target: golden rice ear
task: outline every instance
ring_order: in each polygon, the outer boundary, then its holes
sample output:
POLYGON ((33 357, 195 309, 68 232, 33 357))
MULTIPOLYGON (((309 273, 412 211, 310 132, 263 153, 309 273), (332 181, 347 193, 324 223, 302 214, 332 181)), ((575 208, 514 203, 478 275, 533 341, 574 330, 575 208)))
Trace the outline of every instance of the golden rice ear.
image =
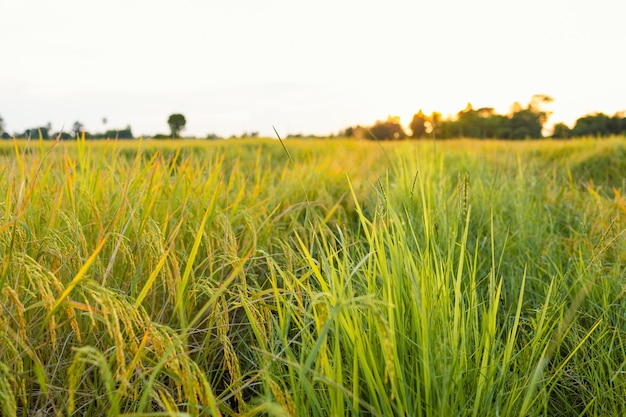
POLYGON ((18 335, 23 339, 21 340, 26 340, 27 336, 26 332, 27 326, 26 321, 24 317, 25 309, 20 300, 17 292, 8 286, 2 287, 2 295, 11 301, 15 309, 15 313, 17 317, 18 329, 18 335))
POLYGON ((0 410, 5 415, 17 416, 17 403, 16 399, 18 398, 15 391, 17 384, 14 374, 10 368, 2 362, 0 362, 0 400, 0 410))
POLYGON ((288 389, 282 389, 274 380, 270 380, 269 384, 271 392, 275 399, 282 409, 281 412, 286 413, 287 416, 292 417, 296 417, 297 415, 295 404, 293 398, 288 389))
POLYGON ((464 173, 463 175, 459 172, 457 175, 457 199, 458 203, 459 215, 462 221, 466 220, 469 204, 469 173, 464 173))

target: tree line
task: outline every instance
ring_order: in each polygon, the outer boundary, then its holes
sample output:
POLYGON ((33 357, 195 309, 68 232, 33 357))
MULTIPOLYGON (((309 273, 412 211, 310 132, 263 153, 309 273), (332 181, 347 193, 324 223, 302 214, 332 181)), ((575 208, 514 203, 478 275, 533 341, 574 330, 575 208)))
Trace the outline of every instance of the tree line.
MULTIPOLYGON (((512 104, 509 114, 497 114, 491 106, 475 109, 470 103, 454 117, 443 118, 441 113, 433 112, 428 116, 420 109, 413 117, 408 127, 410 134, 405 130, 397 116, 390 116, 385 120, 380 120, 370 126, 352 126, 340 131, 337 136, 381 140, 403 139, 409 137, 417 139, 431 138, 439 139, 465 138, 523 140, 544 138, 544 127, 551 113, 545 107, 554 100, 550 96, 539 94, 533 96, 527 105, 523 106, 518 102, 512 104)), ((563 123, 555 123, 551 137, 557 139, 564 139, 589 136, 602 137, 614 135, 626 135, 626 118, 624 112, 619 112, 612 116, 600 112, 579 117, 572 128, 563 123)), ((53 132, 50 124, 29 129, 21 133, 10 135, 4 131, 4 121, 0 115, 0 136, 4 139, 15 138, 70 139, 83 136, 87 139, 104 139, 108 138, 127 139, 135 139, 130 125, 123 129, 108 129, 101 133, 91 133, 85 130, 83 124, 76 120, 69 132, 53 132)), ((185 116, 176 112, 167 118, 170 134, 157 134, 151 137, 158 139, 179 138, 187 123, 185 116)), ((258 138, 258 131, 241 134, 242 138, 258 138)), ((315 137, 301 134, 288 134, 289 138, 315 137)), ((221 139, 217 134, 208 134, 206 139, 221 139)), ((107 119, 103 118, 103 124, 106 125, 107 119)))
MULTIPOLYGON (((515 140, 544 138, 543 130, 550 114, 545 106, 554 100, 548 95, 534 95, 525 107, 516 101, 508 114, 497 114, 491 106, 475 109, 470 103, 454 117, 443 118, 441 113, 434 112, 427 116, 421 109, 414 115, 409 125, 410 134, 401 125, 399 116, 391 116, 384 120, 380 120, 371 126, 351 126, 338 134, 341 136, 379 140, 391 140, 409 137, 417 139, 431 138, 438 139, 466 138, 489 139, 504 139, 515 140)), ((596 113, 577 118, 573 129, 563 123, 555 123, 551 137, 557 139, 563 139, 590 136, 603 137, 613 135, 626 135, 626 118, 623 112, 619 112, 612 116, 601 113, 596 113)))
MULTIPOLYGON (((24 132, 11 135, 4 131, 4 119, 0 115, 0 137, 3 139, 17 138, 38 139, 40 138, 45 140, 54 139, 68 140, 78 137, 85 137, 85 139, 134 139, 131 126, 129 125, 122 129, 108 129, 100 133, 92 133, 85 130, 84 126, 80 121, 76 121, 69 132, 61 131, 53 132, 50 122, 45 125, 27 129, 24 132)), ((158 134, 153 137, 158 139, 169 138, 179 138, 186 125, 186 120, 185 116, 179 113, 169 115, 167 122, 170 129, 170 134, 158 134)), ((103 117, 102 121, 105 126, 108 120, 103 117)), ((209 135, 208 138, 210 138, 215 135, 209 135)))
POLYGON ((41 138, 45 140, 54 139, 69 140, 84 135, 86 139, 105 139, 109 138, 130 139, 134 138, 130 125, 122 129, 108 129, 103 132, 93 133, 85 130, 83 124, 77 120, 70 131, 53 131, 50 123, 44 125, 26 129, 22 132, 11 135, 4 130, 4 121, 0 115, 0 137, 3 139, 18 138, 37 139, 41 138))

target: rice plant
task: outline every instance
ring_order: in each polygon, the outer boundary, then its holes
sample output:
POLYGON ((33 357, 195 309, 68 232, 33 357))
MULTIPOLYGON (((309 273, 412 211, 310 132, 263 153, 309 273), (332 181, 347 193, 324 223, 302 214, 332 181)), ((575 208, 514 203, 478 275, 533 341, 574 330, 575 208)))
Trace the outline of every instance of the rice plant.
POLYGON ((544 142, 451 141, 436 144, 415 142, 377 143, 362 141, 199 141, 7 142, 0 143, 0 307, 0 402, 2 415, 251 416, 405 415, 530 416, 623 415, 626 411, 625 345, 626 315, 626 260, 625 147, 622 137, 604 141, 544 142))

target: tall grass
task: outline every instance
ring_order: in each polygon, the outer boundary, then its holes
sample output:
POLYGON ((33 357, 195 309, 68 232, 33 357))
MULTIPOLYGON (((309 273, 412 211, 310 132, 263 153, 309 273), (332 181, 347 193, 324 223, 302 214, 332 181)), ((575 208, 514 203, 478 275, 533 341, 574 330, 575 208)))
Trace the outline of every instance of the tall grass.
POLYGON ((1 143, 0 269, 0 402, 3 415, 242 415, 309 416, 352 415, 470 416, 621 415, 626 412, 625 346, 626 207, 623 167, 626 163, 623 139, 604 141, 517 143, 457 141, 433 144, 330 141, 285 142, 288 155, 276 141, 222 142, 149 142, 1 143))

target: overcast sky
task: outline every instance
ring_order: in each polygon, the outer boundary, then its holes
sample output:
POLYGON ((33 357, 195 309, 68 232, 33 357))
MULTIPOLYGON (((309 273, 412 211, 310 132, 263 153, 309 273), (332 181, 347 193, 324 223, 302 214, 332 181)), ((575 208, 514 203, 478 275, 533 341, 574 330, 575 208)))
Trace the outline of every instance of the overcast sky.
POLYGON ((0 0, 0 113, 10 133, 51 123, 54 130, 70 130, 76 119, 92 132, 132 125, 134 135, 168 133, 167 116, 173 112, 185 114, 188 128, 182 134, 203 137, 212 132, 225 136, 251 130, 272 136, 272 124, 282 133, 330 133, 355 124, 370 124, 389 115, 398 115, 406 126, 417 110, 455 114, 470 102, 476 107, 489 106, 504 114, 515 100, 525 105, 535 92, 554 97, 552 122, 561 121, 571 124, 578 117, 597 110, 611 114, 626 109, 626 0, 473 0, 410 1, 406 0, 220 0, 0 0))

